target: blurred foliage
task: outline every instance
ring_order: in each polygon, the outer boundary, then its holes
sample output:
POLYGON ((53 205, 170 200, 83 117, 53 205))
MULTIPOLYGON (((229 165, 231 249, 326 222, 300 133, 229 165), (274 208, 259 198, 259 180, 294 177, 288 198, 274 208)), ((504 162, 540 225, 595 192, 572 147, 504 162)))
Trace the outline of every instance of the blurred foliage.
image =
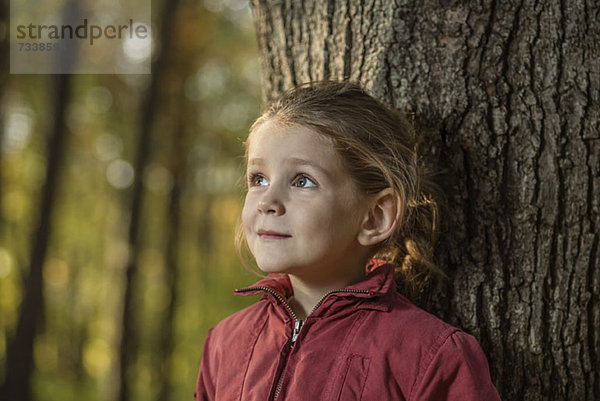
MULTIPOLYGON (((233 247, 235 229, 242 204, 243 142, 252 121, 257 117, 260 109, 259 62, 248 1, 243 0, 181 1, 173 31, 175 46, 168 50, 167 74, 161 84, 159 110, 153 134, 151 165, 144 171, 133 171, 132 162, 142 99, 149 77, 141 75, 74 75, 68 114, 69 140, 62 166, 58 197, 53 215, 50 245, 44 268, 44 319, 34 347, 35 370, 32 390, 37 401, 111 400, 114 385, 124 268, 129 252, 127 248, 128 194, 135 174, 145 183, 140 271, 135 300, 136 326, 141 342, 136 362, 128 373, 135 401, 156 399, 158 338, 171 295, 165 281, 165 231, 169 196, 174 184, 173 165, 183 162, 185 169, 182 190, 180 241, 177 245, 179 273, 171 379, 173 389, 171 400, 192 399, 204 338, 208 329, 226 316, 256 300, 234 296, 231 289, 252 283, 258 278, 243 268, 233 247), (184 129, 185 154, 173 159, 173 138, 176 129, 184 129)), ((10 75, 2 94, 0 114, 2 129, 0 164, 0 359, 5 360, 7 340, 15 328, 32 239, 39 211, 38 196, 45 172, 46 138, 52 118, 52 76, 10 75)), ((153 4, 153 17, 159 17, 160 3, 153 4)))

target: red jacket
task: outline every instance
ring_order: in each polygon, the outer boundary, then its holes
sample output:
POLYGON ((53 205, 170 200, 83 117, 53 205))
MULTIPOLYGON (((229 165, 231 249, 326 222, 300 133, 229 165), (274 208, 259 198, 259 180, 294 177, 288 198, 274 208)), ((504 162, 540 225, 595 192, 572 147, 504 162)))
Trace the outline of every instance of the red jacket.
POLYGON ((235 290, 238 295, 263 294, 259 302, 230 316, 208 332, 197 384, 196 400, 243 401, 291 400, 314 401, 350 401, 421 400, 494 401, 500 399, 490 379, 487 361, 475 338, 449 325, 414 305, 397 292, 391 265, 383 265, 367 275, 363 281, 326 295, 300 326, 286 302, 293 292, 287 275, 269 275, 251 287, 235 290))

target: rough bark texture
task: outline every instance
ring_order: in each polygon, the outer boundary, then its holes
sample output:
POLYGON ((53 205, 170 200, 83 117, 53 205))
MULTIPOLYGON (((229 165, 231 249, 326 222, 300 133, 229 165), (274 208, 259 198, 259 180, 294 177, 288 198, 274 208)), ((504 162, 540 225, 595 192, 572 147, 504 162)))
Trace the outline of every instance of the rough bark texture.
POLYGON ((359 80, 372 94, 397 108, 414 113, 429 142, 429 150, 445 171, 443 187, 447 194, 446 231, 438 259, 450 278, 434 294, 433 312, 477 336, 487 354, 494 381, 504 400, 600 400, 600 254, 598 249, 600 220, 600 143, 599 128, 600 50, 600 4, 594 1, 522 1, 518 2, 396 1, 277 1, 253 0, 253 9, 262 61, 264 93, 267 100, 294 84, 327 78, 359 80))

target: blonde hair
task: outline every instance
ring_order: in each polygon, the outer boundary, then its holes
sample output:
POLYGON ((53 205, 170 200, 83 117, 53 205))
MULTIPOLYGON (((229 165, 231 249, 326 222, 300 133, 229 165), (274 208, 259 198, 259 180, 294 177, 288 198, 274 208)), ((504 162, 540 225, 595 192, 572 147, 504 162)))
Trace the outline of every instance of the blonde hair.
POLYGON ((419 297, 434 274, 443 274, 434 263, 433 249, 437 239, 438 217, 438 206, 433 196, 437 189, 428 178, 418 154, 417 137, 411 124, 398 112, 389 108, 368 94, 357 83, 324 81, 304 84, 288 90, 270 104, 249 130, 252 132, 269 119, 276 118, 279 123, 301 125, 327 136, 332 140, 346 167, 360 189, 366 194, 373 194, 390 187, 400 200, 399 204, 401 220, 392 236, 373 248, 373 258, 385 260, 396 266, 396 281, 401 292, 412 300, 419 297))

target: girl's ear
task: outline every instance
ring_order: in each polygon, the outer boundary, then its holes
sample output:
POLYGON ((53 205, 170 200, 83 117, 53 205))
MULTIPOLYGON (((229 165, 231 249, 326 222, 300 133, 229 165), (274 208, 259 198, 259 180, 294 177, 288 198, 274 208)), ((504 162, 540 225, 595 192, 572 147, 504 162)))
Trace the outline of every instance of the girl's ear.
POLYGON ((401 210, 400 205, 401 199, 394 192, 391 188, 386 188, 375 195, 368 208, 357 237, 359 243, 364 246, 372 246, 390 237, 399 223, 401 217, 400 214, 401 210))

